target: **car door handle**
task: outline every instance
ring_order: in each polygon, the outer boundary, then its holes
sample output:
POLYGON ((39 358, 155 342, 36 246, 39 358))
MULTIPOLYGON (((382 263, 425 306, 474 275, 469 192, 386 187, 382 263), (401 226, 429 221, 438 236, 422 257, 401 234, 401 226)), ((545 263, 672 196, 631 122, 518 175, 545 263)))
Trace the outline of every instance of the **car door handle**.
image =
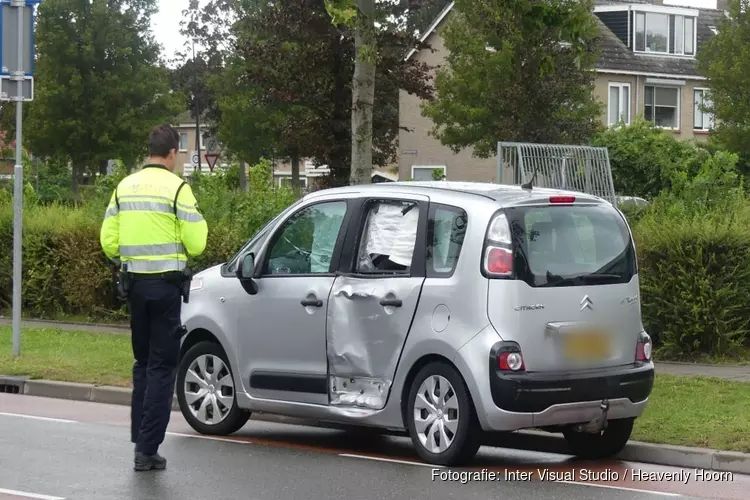
POLYGON ((301 301, 301 305, 305 307, 322 307, 323 303, 323 301, 318 299, 305 299, 301 301))
POLYGON ((401 307, 402 305, 402 301, 398 299, 383 299, 380 301, 380 305, 386 307, 401 307))

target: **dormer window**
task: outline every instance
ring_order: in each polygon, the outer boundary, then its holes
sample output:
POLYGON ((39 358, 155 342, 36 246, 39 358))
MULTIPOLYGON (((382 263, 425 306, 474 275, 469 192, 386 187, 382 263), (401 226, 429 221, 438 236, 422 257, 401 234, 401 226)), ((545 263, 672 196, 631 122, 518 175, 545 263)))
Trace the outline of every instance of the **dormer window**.
POLYGON ((656 12, 635 12, 634 48, 636 52, 652 54, 677 55, 684 55, 691 56, 695 55, 696 34, 694 17, 656 12))

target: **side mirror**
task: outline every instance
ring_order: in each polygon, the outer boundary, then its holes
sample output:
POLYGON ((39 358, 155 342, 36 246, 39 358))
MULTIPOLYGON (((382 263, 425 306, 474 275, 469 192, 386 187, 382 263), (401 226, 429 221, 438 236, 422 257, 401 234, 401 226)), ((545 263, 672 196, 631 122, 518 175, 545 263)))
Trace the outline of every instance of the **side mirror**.
POLYGON ((251 295, 255 295, 258 290, 257 283, 254 282, 253 277, 255 273, 255 267, 254 254, 250 253, 243 256, 236 270, 236 275, 246 292, 251 295))

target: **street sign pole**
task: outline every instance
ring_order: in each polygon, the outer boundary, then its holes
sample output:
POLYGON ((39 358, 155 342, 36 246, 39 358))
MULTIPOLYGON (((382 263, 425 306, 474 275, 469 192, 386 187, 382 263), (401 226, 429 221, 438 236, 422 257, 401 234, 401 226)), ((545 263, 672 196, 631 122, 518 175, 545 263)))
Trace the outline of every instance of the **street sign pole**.
POLYGON ((0 81, 0 97, 3 101, 16 101, 16 156, 14 170, 14 187, 13 263, 12 324, 12 354, 15 358, 20 355, 21 349, 22 287, 23 184, 22 111, 23 100, 33 100, 33 24, 34 20, 33 9, 42 0, 0 0, 2 7, 2 47, 0 47, 2 74, 0 81), (17 37, 13 37, 13 16, 17 16, 17 37), (15 95, 12 95, 13 85, 17 85, 15 95), (26 22, 29 26, 24 29, 26 22))
POLYGON ((21 316, 22 301, 21 292, 22 270, 22 229, 23 189, 22 142, 22 120, 23 82, 25 77, 23 52, 24 46, 23 31, 25 2, 21 3, 16 2, 11 5, 18 8, 18 68, 14 75, 18 82, 18 91, 16 105, 16 160, 14 170, 14 229, 13 252, 13 291, 12 302, 13 356, 19 356, 21 344, 21 316))

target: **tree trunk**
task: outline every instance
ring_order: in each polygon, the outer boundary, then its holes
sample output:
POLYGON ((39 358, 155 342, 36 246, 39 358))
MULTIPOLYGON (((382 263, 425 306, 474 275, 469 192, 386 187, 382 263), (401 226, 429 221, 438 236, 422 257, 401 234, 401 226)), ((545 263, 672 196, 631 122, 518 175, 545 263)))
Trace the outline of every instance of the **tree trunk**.
POLYGON ((374 11, 374 0, 357 0, 357 6, 360 12, 360 16, 355 32, 355 67, 352 85, 352 164, 349 182, 353 185, 371 183, 372 165, 373 106, 374 100, 375 81, 376 43, 373 19, 374 11))
POLYGON ((291 159, 292 179, 292 185, 295 190, 300 187, 300 159, 298 155, 294 154, 291 159))
POLYGON ((239 162, 239 187, 242 192, 247 192, 249 186, 247 174, 246 169, 246 165, 244 160, 240 159, 239 162))
POLYGON ((80 176, 82 169, 80 165, 76 162, 73 162, 71 170, 72 172, 72 179, 71 188, 73 195, 74 199, 78 199, 79 192, 80 176))
POLYGON ((100 160, 99 165, 99 173, 102 177, 107 175, 108 160, 100 160))

